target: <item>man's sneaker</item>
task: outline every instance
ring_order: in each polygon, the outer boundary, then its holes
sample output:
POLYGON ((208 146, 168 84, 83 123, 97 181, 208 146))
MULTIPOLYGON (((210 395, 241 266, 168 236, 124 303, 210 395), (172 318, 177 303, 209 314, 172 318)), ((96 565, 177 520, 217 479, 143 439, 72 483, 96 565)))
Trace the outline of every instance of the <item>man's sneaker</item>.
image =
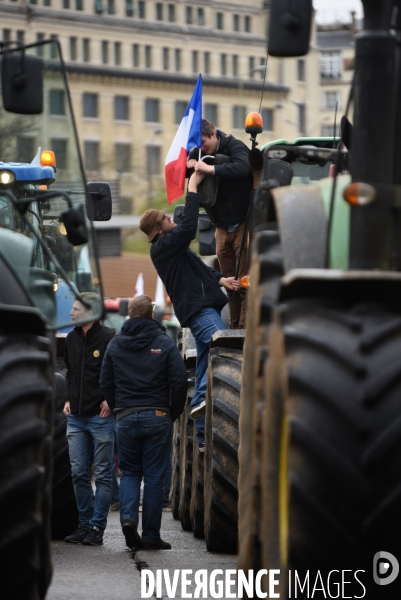
POLYGON ((127 519, 122 522, 122 531, 124 535, 127 547, 131 549, 134 548, 138 549, 142 549, 143 543, 141 538, 134 523, 131 520, 127 519))
POLYGON ((206 401, 204 400, 199 404, 193 408, 192 407, 191 414, 191 418, 195 420, 205 415, 206 405, 206 401))
POLYGON ((143 541, 143 550, 166 550, 171 549, 171 544, 160 539, 157 541, 153 541, 147 542, 143 541))
POLYGON ((88 534, 90 530, 90 529, 83 526, 83 525, 79 524, 78 528, 71 534, 65 537, 64 540, 65 542, 79 544, 77 543, 82 543, 88 534))
POLYGON ((103 532, 99 529, 95 527, 89 531, 89 532, 85 538, 82 542, 85 545, 89 545, 93 546, 102 545, 103 543, 103 532))
POLYGON ((203 442, 202 444, 202 442, 198 444, 199 453, 204 453, 205 451, 205 443, 203 442))
POLYGON ((120 503, 121 502, 117 501, 113 503, 111 503, 110 508, 111 511, 119 511, 120 507, 120 503))

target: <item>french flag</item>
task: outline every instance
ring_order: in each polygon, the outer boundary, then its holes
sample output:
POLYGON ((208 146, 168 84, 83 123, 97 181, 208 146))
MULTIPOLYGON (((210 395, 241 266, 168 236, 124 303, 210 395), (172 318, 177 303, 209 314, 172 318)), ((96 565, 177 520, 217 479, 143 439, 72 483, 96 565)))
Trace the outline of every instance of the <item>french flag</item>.
POLYGON ((200 73, 193 94, 166 158, 165 163, 165 177, 168 202, 170 204, 182 196, 184 192, 187 156, 189 150, 196 146, 201 147, 202 139, 202 77, 200 73))

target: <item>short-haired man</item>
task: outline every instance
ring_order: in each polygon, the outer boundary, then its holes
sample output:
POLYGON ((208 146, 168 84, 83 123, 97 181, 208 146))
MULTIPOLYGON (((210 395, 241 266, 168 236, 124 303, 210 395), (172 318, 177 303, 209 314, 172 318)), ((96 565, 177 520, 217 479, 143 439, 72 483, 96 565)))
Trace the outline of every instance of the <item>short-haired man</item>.
POLYGON ((150 209, 143 214, 140 221, 140 229, 145 233, 152 244, 150 252, 152 261, 171 298, 177 318, 182 326, 190 328, 196 342, 197 358, 195 392, 191 402, 192 409, 191 416, 196 420, 197 436, 200 452, 204 447, 204 423, 207 363, 210 341, 214 332, 226 328, 220 317, 220 312, 227 302, 227 298, 221 289, 222 285, 231 290, 238 288, 239 283, 233 277, 227 278, 204 263, 201 258, 189 249, 190 244, 196 233, 199 208, 199 197, 197 193, 197 185, 204 176, 194 172, 189 181, 187 198, 181 222, 178 226, 161 211, 150 209))
POLYGON ((100 383, 106 399, 116 415, 119 456, 119 465, 122 475, 120 482, 120 519, 127 546, 151 550, 171 548, 170 544, 160 539, 160 532, 163 504, 165 473, 170 456, 172 423, 182 412, 185 404, 187 384, 185 366, 178 350, 172 339, 168 337, 163 326, 153 318, 153 306, 150 296, 142 295, 130 300, 128 307, 129 319, 125 321, 120 332, 111 342, 107 348, 101 371, 100 383), (144 477, 144 487, 142 517, 142 540, 137 530, 141 478, 144 477))
MULTIPOLYGON (((98 320, 91 320, 85 324, 77 327, 67 334, 64 360, 67 368, 66 379, 69 400, 65 402, 64 412, 67 416, 67 432, 73 484, 80 522, 76 530, 65 538, 66 543, 82 543, 86 545, 101 545, 103 541, 103 533, 106 527, 112 492, 112 470, 114 466, 114 419, 99 384, 100 370, 107 345, 114 336, 114 331, 101 325, 98 320), (93 453, 94 457, 94 469, 96 488, 94 503, 90 475, 90 465, 93 453)), ((85 304, 76 299, 70 313, 73 321, 85 318, 89 319, 95 314, 100 314, 101 301, 97 294, 83 291, 80 295, 85 304)))
MULTIPOLYGON (((202 123, 202 154, 214 156, 219 153, 230 158, 230 162, 216 165, 207 164, 203 161, 197 161, 198 148, 191 151, 187 167, 206 175, 217 176, 219 180, 216 204, 211 207, 206 207, 207 212, 216 228, 215 236, 216 242, 216 251, 221 271, 227 275, 234 275, 236 267, 253 185, 253 176, 248 160, 249 150, 245 144, 231 135, 217 129, 213 123, 203 118, 202 123)), ((245 290, 241 288, 235 295, 234 310, 232 312, 232 292, 228 290, 230 317, 232 328, 245 328, 245 290)), ((244 242, 240 259, 238 276, 240 280, 246 274, 247 264, 247 246, 244 242)))

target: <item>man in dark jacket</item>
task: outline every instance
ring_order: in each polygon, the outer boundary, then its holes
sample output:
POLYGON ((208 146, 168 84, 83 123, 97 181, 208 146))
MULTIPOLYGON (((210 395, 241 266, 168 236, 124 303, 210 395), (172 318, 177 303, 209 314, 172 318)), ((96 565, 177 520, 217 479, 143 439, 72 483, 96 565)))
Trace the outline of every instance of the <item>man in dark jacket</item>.
POLYGON ((174 307, 175 313, 182 327, 189 327, 195 339, 197 351, 196 382, 195 392, 191 404, 192 408, 191 415, 196 420, 197 435, 200 452, 204 447, 204 425, 206 378, 210 340, 214 332, 226 328, 220 317, 220 312, 227 302, 227 298, 220 288, 224 286, 231 290, 238 288, 239 283, 232 277, 227 278, 215 270, 209 267, 193 252, 188 248, 196 233, 199 208, 199 197, 197 193, 197 185, 204 176, 193 173, 189 181, 185 207, 180 225, 177 225, 161 211, 150 209, 143 214, 140 221, 140 229, 148 235, 148 239, 152 244, 150 253, 152 261, 167 290, 174 307))
MULTIPOLYGON (((214 165, 197 160, 198 149, 193 149, 190 154, 190 159, 187 163, 187 168, 193 168, 198 172, 219 178, 216 204, 212 207, 206 207, 208 213, 216 227, 216 251, 222 272, 227 275, 234 275, 238 258, 240 244, 243 233, 253 185, 253 176, 248 160, 249 150, 243 142, 217 129, 212 122, 202 119, 202 154, 214 156, 220 154, 230 158, 230 162, 214 165)), ((234 310, 232 312, 232 292, 228 291, 231 324, 235 328, 245 328, 245 291, 242 287, 235 295, 234 310)), ((239 279, 246 275, 247 263, 247 246, 244 242, 239 265, 239 279)))
MULTIPOLYGON (((101 325, 98 321, 92 321, 80 327, 76 327, 67 335, 65 348, 66 380, 69 400, 65 402, 64 411, 68 419, 67 432, 73 484, 80 521, 79 528, 64 539, 67 543, 82 543, 86 545, 101 545, 103 541, 103 533, 106 527, 112 492, 112 470, 114 466, 114 429, 115 421, 99 384, 100 370, 106 347, 114 335, 114 331, 101 325), (94 502, 90 478, 90 468, 93 453, 96 490, 94 502)), ((90 318, 94 312, 76 299, 70 313, 72 320, 90 318)), ((89 305, 99 305, 100 299, 97 294, 90 292, 83 292, 80 297, 89 305)))
POLYGON ((122 473, 120 484, 120 519, 127 546, 148 549, 171 549, 170 543, 161 540, 160 535, 164 490, 164 479, 167 463, 170 458, 172 423, 182 413, 185 403, 187 386, 185 366, 178 350, 172 339, 168 337, 163 326, 153 319, 153 308, 150 296, 142 295, 130 300, 128 308, 130 318, 124 324, 120 332, 108 346, 101 370, 100 384, 110 407, 114 410, 117 421, 117 434, 119 454, 119 466, 122 473), (142 521, 142 540, 137 530, 140 488, 143 475, 144 487, 142 521))

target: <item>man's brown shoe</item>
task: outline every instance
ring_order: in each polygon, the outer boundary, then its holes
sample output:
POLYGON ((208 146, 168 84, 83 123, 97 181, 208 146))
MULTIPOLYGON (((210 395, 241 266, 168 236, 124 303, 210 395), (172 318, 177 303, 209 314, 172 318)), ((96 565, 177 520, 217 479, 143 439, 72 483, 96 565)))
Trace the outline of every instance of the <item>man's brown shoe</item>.
POLYGON ((171 544, 160 539, 160 540, 157 541, 143 542, 143 550, 166 550, 171 549, 171 544))
POLYGON ((122 531, 125 537, 127 547, 131 549, 134 548, 139 549, 143 549, 143 543, 141 538, 134 523, 131 520, 127 519, 122 522, 122 531))

